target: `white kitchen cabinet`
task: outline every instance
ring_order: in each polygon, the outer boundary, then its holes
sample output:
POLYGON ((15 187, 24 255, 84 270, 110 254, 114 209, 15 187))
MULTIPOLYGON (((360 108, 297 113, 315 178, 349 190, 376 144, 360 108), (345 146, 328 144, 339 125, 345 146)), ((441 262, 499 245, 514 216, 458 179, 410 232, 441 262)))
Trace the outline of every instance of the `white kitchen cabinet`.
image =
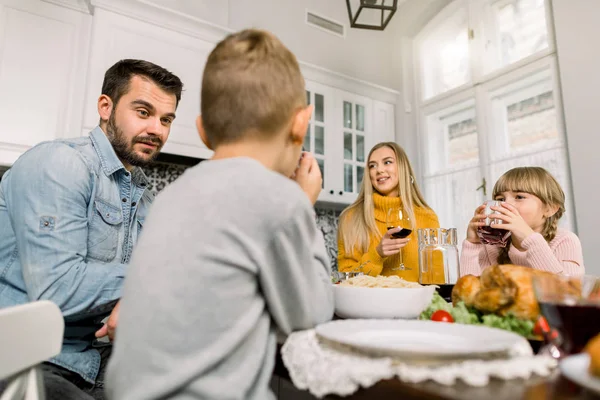
POLYGON ((10 165, 25 151, 37 143, 58 138, 76 136, 81 128, 83 93, 87 61, 91 15, 37 0, 0 0, 0 165, 10 165))
POLYGON ((317 160, 323 177, 323 189, 319 197, 319 201, 333 201, 336 197, 328 195, 328 189, 333 187, 333 183, 335 179, 334 168, 335 163, 339 163, 339 155, 334 154, 335 144, 334 140, 336 125, 335 120, 335 101, 334 97, 335 91, 333 88, 314 82, 306 81, 306 87, 307 103, 312 104, 314 108, 304 141, 304 150, 312 152, 317 160))
POLYGON ((360 184, 365 171, 366 158, 371 147, 379 141, 394 141, 394 124, 393 105, 366 97, 307 80, 306 85, 308 103, 313 105, 314 109, 303 147, 314 154, 323 175, 323 189, 318 200, 323 203, 346 205, 352 203, 356 198, 360 190, 360 184))
POLYGON ((384 142, 395 142, 395 108, 393 104, 377 100, 373 100, 373 136, 375 140, 375 143, 384 142))
POLYGON ((337 90, 336 97, 335 111, 338 118, 338 124, 335 134, 335 150, 338 155, 335 165, 335 173, 336 179, 333 195, 338 197, 340 203, 350 203, 355 200, 360 190, 360 185, 364 174, 367 154, 375 141, 373 125, 373 108, 371 99, 341 90, 337 90))

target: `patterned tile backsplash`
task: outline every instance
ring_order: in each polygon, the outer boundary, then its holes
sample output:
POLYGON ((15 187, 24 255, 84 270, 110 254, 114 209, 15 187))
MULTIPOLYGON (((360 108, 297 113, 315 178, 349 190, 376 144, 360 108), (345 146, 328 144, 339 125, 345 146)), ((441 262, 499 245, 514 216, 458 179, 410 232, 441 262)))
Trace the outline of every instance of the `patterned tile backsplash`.
MULTIPOLYGON (((337 238, 338 218, 341 211, 334 209, 320 207, 316 206, 317 224, 324 236, 326 246, 331 262, 332 270, 337 270, 337 238)), ((150 189, 156 193, 160 192, 163 189, 170 183, 177 179, 188 167, 179 165, 171 164, 156 163, 151 166, 143 169, 150 181, 150 189)))
POLYGON ((317 225, 323 233, 328 254, 331 261, 332 270, 337 272, 337 249, 338 251, 337 241, 338 219, 341 212, 340 210, 336 210, 324 208, 316 207, 317 221, 317 225))
POLYGON ((151 166, 143 169, 150 182, 149 189, 155 193, 157 193, 164 189, 169 184, 176 180, 189 167, 172 164, 166 164, 156 163, 151 166))

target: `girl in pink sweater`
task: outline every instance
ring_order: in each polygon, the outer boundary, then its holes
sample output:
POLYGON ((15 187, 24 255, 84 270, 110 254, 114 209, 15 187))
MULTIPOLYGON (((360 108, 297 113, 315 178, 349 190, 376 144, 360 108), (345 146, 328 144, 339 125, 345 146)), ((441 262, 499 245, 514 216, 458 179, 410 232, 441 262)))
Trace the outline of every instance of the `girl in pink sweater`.
POLYGON ((485 224, 484 204, 477 208, 468 228, 467 237, 463 243, 460 261, 460 276, 470 274, 479 276, 486 267, 497 264, 514 264, 555 273, 576 276, 583 275, 585 271, 580 241, 574 233, 558 228, 558 221, 564 213, 565 194, 555 178, 544 169, 539 167, 518 167, 510 170, 500 177, 493 188, 493 199, 502 201, 501 206, 491 208, 496 212, 488 217, 501 219, 503 224, 491 224, 492 228, 504 229, 511 232, 510 240, 506 247, 491 246, 482 244, 477 235, 477 229, 485 224))

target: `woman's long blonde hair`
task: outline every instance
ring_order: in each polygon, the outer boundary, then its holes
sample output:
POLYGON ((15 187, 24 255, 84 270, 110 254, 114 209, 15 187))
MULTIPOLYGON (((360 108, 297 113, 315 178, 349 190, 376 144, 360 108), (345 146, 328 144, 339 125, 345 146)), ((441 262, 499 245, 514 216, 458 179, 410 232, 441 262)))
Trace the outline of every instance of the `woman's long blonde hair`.
POLYGON ((370 234, 381 239, 382 235, 375 224, 373 194, 373 187, 368 170, 368 163, 373 152, 383 147, 388 147, 394 151, 398 168, 399 196, 402 201, 404 211, 410 218, 413 230, 415 225, 414 207, 430 208, 425 201, 415 180, 413 170, 405 151, 397 144, 393 142, 382 142, 375 145, 370 151, 367 158, 367 170, 363 175, 360 191, 356 201, 341 213, 338 234, 338 238, 343 239, 346 255, 351 255, 354 249, 359 249, 363 252, 368 252, 370 234))
MULTIPOLYGON (((507 191, 528 193, 537 196, 545 206, 558 207, 558 210, 551 216, 547 217, 541 233, 547 242, 553 240, 556 235, 559 220, 565 212, 565 195, 560 185, 552 175, 546 169, 539 167, 517 167, 508 171, 501 176, 496 183, 493 189, 493 198, 507 191)), ((504 264, 511 263, 509 255, 509 244, 505 247, 501 248, 498 260, 498 264, 504 264)))

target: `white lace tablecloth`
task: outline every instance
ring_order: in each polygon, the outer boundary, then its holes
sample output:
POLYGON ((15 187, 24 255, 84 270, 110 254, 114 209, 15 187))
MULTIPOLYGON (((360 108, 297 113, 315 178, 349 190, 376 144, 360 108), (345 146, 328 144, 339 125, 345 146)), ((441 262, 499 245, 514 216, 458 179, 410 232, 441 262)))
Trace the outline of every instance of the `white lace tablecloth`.
POLYGON ((405 363, 396 358, 386 357, 372 357, 344 348, 327 344, 319 340, 313 329, 292 333, 286 340, 281 351, 283 361, 295 386, 300 389, 309 391, 319 398, 329 394, 346 395, 352 394, 361 387, 367 388, 381 380, 396 377, 402 381, 414 383, 432 380, 444 385, 452 385, 459 379, 472 386, 485 386, 492 377, 506 380, 516 378, 527 379, 533 375, 548 376, 557 365, 556 359, 546 356, 534 356, 528 342, 524 340, 511 351, 511 358, 491 360, 471 360, 457 362, 440 366, 427 366, 405 363))

